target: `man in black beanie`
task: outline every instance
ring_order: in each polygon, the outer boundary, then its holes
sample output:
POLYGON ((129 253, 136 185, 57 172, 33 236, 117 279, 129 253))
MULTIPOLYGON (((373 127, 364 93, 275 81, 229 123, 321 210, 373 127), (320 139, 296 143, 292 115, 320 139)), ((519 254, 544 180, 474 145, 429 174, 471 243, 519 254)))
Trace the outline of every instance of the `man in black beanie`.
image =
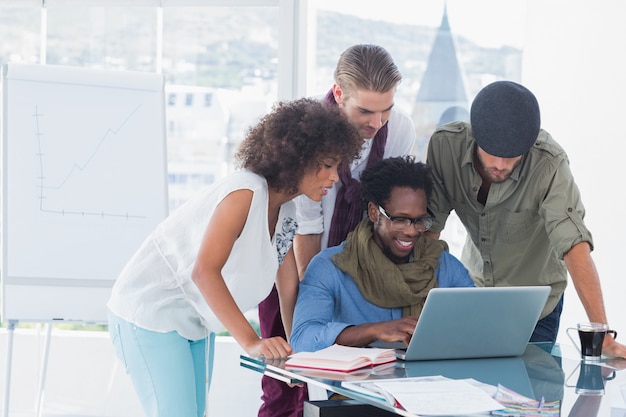
MULTIPOLYGON (((556 342, 568 271, 590 322, 607 323, 599 276, 590 254, 593 247, 592 237, 584 222, 585 210, 565 152, 540 125, 540 110, 535 96, 525 86, 509 81, 498 81, 484 87, 473 101, 470 112, 470 123, 453 122, 438 128, 432 136, 428 147, 427 162, 432 167, 435 186, 428 206, 436 218, 428 234, 438 238, 450 213, 453 209, 467 230, 467 237, 461 258, 477 286, 504 286, 549 285, 552 290, 530 341, 556 342)), ((626 358, 626 346, 617 343, 609 334, 604 340, 603 355, 626 358)))

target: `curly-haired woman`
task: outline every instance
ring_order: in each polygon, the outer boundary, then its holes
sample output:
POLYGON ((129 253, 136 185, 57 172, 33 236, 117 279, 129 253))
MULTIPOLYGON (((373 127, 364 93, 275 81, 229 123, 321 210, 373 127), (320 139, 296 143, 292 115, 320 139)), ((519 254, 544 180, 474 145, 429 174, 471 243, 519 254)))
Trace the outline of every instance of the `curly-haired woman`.
POLYGON ((236 155, 240 169, 202 191, 176 210, 149 235, 122 271, 113 288, 109 303, 109 329, 116 352, 130 376, 147 416, 166 416, 193 417, 204 416, 207 388, 211 377, 214 333, 226 328, 248 354, 268 358, 285 357, 292 353, 291 346, 282 337, 260 338, 243 315, 267 296, 275 282, 278 288, 286 334, 290 335, 293 311, 299 281, 292 246, 296 228, 293 198, 302 194, 319 202, 338 179, 337 168, 340 162, 358 157, 362 140, 344 116, 313 99, 300 99, 279 103, 248 132, 236 155))

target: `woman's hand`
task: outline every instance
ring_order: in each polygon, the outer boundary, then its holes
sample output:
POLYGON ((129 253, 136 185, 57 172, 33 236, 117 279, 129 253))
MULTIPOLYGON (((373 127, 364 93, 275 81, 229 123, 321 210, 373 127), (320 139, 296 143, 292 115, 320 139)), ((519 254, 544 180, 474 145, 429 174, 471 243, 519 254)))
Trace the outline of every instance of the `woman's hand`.
POLYGON ((258 357, 262 356, 269 359, 280 358, 285 358, 294 353, 290 345, 281 337, 271 337, 273 338, 259 339, 248 346, 244 347, 244 348, 249 355, 253 357, 258 357))

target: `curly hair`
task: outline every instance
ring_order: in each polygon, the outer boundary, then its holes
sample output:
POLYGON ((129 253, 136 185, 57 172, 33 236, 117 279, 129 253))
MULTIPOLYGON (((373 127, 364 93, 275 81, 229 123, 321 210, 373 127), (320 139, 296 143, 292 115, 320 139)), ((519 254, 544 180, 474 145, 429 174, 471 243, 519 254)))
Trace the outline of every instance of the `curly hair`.
POLYGON ((383 206, 388 203, 391 197, 391 192, 394 187, 407 187, 414 190, 423 189, 429 201, 433 190, 433 180, 430 166, 422 162, 415 162, 414 156, 402 156, 383 159, 371 166, 366 168, 362 173, 360 178, 362 186, 361 193, 365 206, 369 201, 383 206))
POLYGON ((305 98, 275 103, 271 112, 266 115, 254 126, 250 128, 246 137, 240 145, 235 157, 238 166, 252 171, 264 177, 271 188, 291 194, 297 193, 299 183, 309 169, 319 169, 323 159, 330 157, 335 158, 339 161, 351 161, 359 156, 362 142, 356 130, 339 110, 327 107, 317 100, 305 98))
POLYGON ((350 95, 357 90, 367 90, 384 93, 397 87, 402 80, 402 76, 388 51, 382 47, 377 45, 363 44, 354 45, 347 49, 341 54, 336 66, 334 77, 337 84, 339 84, 346 94, 350 95))

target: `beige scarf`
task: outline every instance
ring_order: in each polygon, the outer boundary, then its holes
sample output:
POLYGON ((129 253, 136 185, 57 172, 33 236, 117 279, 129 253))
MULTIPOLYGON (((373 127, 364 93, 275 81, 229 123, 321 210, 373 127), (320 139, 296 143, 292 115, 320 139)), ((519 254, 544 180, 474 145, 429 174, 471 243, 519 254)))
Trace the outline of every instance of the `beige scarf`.
POLYGON ((348 236, 344 245, 343 251, 332 256, 332 260, 339 269, 348 274, 354 279, 362 294, 369 302, 384 308, 403 307, 402 316, 419 316, 423 307, 428 292, 437 285, 435 271, 438 266, 440 254, 449 248, 444 241, 423 237, 419 238, 414 247, 412 260, 404 264, 395 264, 385 255, 373 239, 372 223, 368 218, 364 218, 359 224, 348 236))

